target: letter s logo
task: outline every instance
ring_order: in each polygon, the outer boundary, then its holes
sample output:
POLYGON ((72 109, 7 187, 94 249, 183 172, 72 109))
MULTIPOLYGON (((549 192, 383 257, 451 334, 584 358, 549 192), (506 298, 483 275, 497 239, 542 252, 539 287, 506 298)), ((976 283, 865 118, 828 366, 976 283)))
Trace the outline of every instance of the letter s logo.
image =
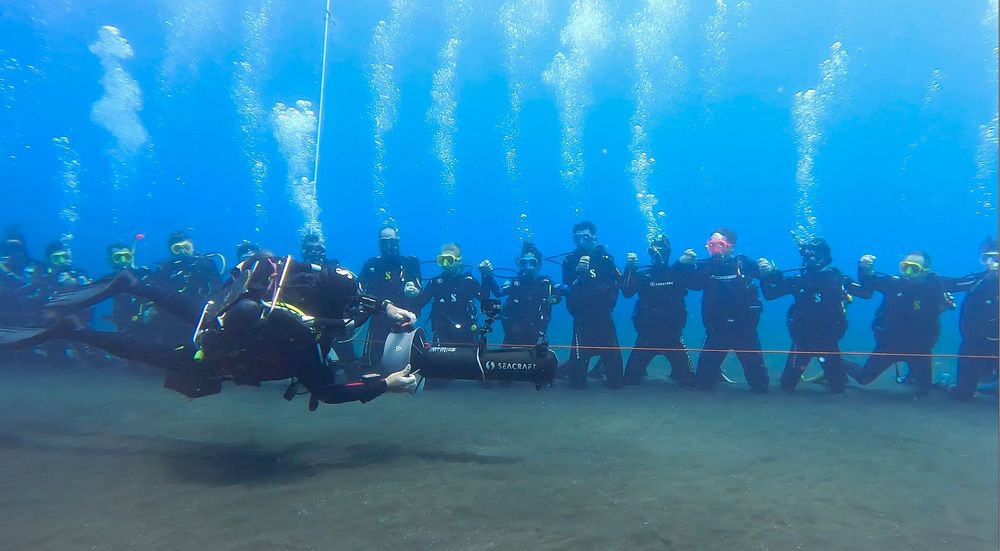
POLYGON ((457 302, 457 298, 456 293, 452 293, 450 294, 451 302, 457 302))

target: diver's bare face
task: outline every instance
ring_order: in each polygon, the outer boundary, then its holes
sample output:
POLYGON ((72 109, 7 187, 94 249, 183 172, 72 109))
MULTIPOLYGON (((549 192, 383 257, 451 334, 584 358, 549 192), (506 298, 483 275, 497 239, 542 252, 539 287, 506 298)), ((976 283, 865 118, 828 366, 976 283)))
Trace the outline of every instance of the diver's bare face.
POLYGON ((526 254, 518 260, 518 265, 521 275, 530 279, 535 277, 539 273, 540 267, 540 260, 532 254, 526 254))
POLYGON ((583 230, 574 232, 573 237, 574 243, 576 246, 578 252, 589 253, 593 251, 596 241, 596 236, 588 230, 583 230))

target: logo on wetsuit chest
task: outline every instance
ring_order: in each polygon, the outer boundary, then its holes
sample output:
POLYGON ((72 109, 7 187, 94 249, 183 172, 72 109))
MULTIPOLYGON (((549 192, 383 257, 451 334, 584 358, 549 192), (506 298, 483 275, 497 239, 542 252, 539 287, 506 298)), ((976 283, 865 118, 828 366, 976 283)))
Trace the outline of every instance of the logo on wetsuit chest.
POLYGON ((529 371, 535 369, 536 364, 532 363, 506 362, 495 362, 491 360, 486 362, 484 367, 488 371, 529 371))
POLYGON ((438 303, 447 303, 445 302, 457 303, 457 294, 455 293, 450 293, 448 297, 443 297, 438 300, 438 303))
POLYGON ((918 312, 921 308, 921 301, 919 300, 914 300, 913 303, 913 310, 918 312))
POLYGON ((390 271, 386 271, 384 275, 384 277, 386 281, 390 281, 392 279, 392 275, 390 271))

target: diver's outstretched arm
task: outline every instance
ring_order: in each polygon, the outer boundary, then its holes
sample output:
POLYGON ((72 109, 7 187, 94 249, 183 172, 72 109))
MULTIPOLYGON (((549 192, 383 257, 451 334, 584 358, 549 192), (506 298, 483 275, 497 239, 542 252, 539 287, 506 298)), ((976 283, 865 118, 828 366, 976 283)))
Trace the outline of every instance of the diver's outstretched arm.
POLYGON ((310 390, 312 395, 310 403, 310 409, 315 409, 315 405, 319 401, 330 404, 344 403, 353 401, 368 402, 387 392, 401 393, 412 392, 416 389, 418 380, 416 376, 411 373, 411 369, 408 365, 404 370, 393 373, 384 378, 377 375, 368 375, 360 381, 339 385, 330 384, 310 390))

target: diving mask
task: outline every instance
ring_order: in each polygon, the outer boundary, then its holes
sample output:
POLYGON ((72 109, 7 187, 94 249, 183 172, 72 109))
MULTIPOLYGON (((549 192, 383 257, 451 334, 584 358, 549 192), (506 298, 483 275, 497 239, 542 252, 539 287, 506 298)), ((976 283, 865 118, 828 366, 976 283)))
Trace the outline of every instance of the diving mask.
POLYGON ((175 243, 170 246, 170 251, 175 255, 181 255, 188 256, 193 255, 194 251, 194 246, 192 241, 188 240, 186 240, 179 242, 175 243))
POLYGON ((925 267, 919 263, 912 261, 905 260, 900 262, 899 269, 902 274, 906 276, 915 276, 925 271, 925 267))
POLYGON ((114 265, 119 266, 127 266, 132 264, 134 257, 133 252, 126 250, 122 250, 113 252, 111 256, 111 261, 114 265))
POLYGON ((436 260, 438 265, 444 268, 449 268, 455 265, 460 261, 460 257, 453 254, 447 253, 443 253, 438 255, 436 260))
POLYGON ((54 265, 62 266, 69 265, 72 261, 70 252, 66 251, 57 251, 49 255, 49 261, 54 265))
POLYGON ((706 244, 706 249, 713 255, 727 255, 731 253, 733 249, 733 245, 723 239, 710 239, 706 244))

